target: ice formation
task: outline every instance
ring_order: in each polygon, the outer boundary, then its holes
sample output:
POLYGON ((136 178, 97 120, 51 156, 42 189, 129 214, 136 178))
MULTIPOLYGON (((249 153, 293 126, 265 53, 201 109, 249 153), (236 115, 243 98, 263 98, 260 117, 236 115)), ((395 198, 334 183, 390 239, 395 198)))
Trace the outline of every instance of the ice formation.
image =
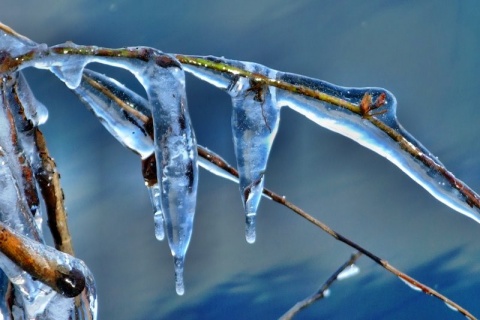
POLYGON ((396 99, 390 92, 382 88, 367 87, 363 88, 353 88, 337 86, 328 82, 299 75, 272 70, 268 70, 275 76, 265 80, 265 67, 256 66, 257 72, 244 72, 251 63, 228 60, 214 57, 181 56, 189 61, 183 68, 197 77, 222 89, 227 90, 236 83, 240 77, 245 77, 255 82, 255 77, 260 78, 257 82, 267 83, 277 88, 275 96, 277 107, 288 107, 324 127, 347 137, 388 159, 419 184, 438 200, 457 211, 480 223, 480 197, 450 173, 438 159, 400 125, 396 117, 396 99), (378 110, 362 114, 363 100, 370 96, 370 103, 378 110), (347 104, 359 108, 357 113, 345 107, 347 104))
MULTIPOLYGON (((162 238, 161 221, 163 215, 165 230, 174 261, 176 282, 176 290, 179 295, 184 294, 183 273, 185 255, 191 238, 196 201, 196 196, 198 181, 198 171, 195 135, 191 124, 187 105, 184 73, 179 62, 173 57, 150 48, 133 48, 137 52, 141 52, 145 55, 138 59, 112 58, 84 55, 63 55, 60 46, 52 47, 55 52, 43 60, 32 64, 37 67, 49 69, 71 89, 75 90, 97 115, 101 114, 102 119, 109 131, 113 131, 119 140, 126 145, 127 143, 122 131, 128 131, 122 127, 133 128, 130 120, 119 125, 119 114, 125 109, 112 103, 112 97, 97 93, 100 89, 91 87, 92 83, 81 82, 85 66, 92 62, 98 62, 126 69, 130 71, 144 87, 148 97, 146 108, 150 109, 153 125, 154 150, 156 161, 156 171, 161 207, 156 213, 157 237, 162 238)), ((132 99, 136 98, 128 90, 109 79, 87 71, 89 77, 94 78, 94 83, 103 85, 110 91, 117 91, 132 99)), ((72 43, 68 43, 64 45, 66 51, 82 48, 72 43)), ((150 189, 153 204, 158 200, 154 189, 150 189)), ((127 145, 136 152, 137 146, 133 142, 127 145)), ((96 50, 91 48, 92 53, 96 50)), ((141 129, 140 126, 132 125, 141 129)), ((143 136, 148 140, 147 135, 143 136)))
MULTIPOLYGON (((396 116, 396 98, 383 88, 349 88, 337 86, 324 81, 274 70, 259 64, 212 57, 170 55, 151 48, 139 47, 116 49, 80 46, 70 43, 49 47, 35 43, 0 24, 0 208, 0 270, 0 295, 14 297, 11 308, 0 302, 0 315, 4 317, 69 319, 75 313, 87 318, 96 318, 96 295, 93 277, 81 261, 44 244, 41 228, 42 207, 47 201, 37 189, 42 188, 39 176, 53 172, 56 168, 46 168, 41 159, 37 137, 39 125, 47 121, 48 111, 35 98, 21 72, 22 68, 31 67, 50 70, 85 103, 113 136, 127 148, 138 154, 142 161, 142 171, 154 210, 155 235, 160 241, 166 234, 174 260, 177 294, 184 294, 183 272, 185 256, 192 234, 198 179, 198 163, 213 173, 238 183, 246 217, 246 240, 251 243, 255 241, 255 218, 262 194, 268 158, 279 124, 281 107, 288 107, 324 127, 348 137, 388 159, 440 201, 457 211, 480 223, 480 197, 457 179, 424 147, 399 125, 396 116), (197 145, 187 106, 184 70, 227 92, 232 98, 232 131, 239 178, 231 171, 218 168, 219 161, 228 166, 220 157, 197 145), (143 86, 147 94, 147 100, 111 78, 84 68, 93 61, 129 70, 143 86), (74 304, 72 297, 81 292, 80 304, 74 304), (197 161, 197 152, 210 155, 197 161), (7 292, 6 285, 13 283, 14 292, 7 292), (12 248, 18 249, 23 255, 13 254, 12 248)), ((337 276, 345 278, 359 272, 355 265, 337 276)))
MULTIPOLYGON (((276 88, 269 86, 248 78, 229 75, 224 73, 207 71, 202 72, 186 65, 186 70, 190 71, 220 88, 225 90, 231 96, 233 108, 232 115, 232 131, 239 178, 240 191, 246 217, 246 240, 250 243, 254 243, 256 238, 255 227, 255 218, 264 187, 264 177, 269 154, 279 125, 280 110, 276 102, 276 88)), ((271 78, 275 78, 276 72, 262 65, 246 62, 241 62, 217 58, 209 57, 212 61, 219 62, 271 78)))
MULTIPOLYGON (((0 192, 0 270, 2 302, 0 306, 0 313, 3 318, 28 319, 71 319, 77 314, 82 314, 84 319, 94 319, 96 315, 96 296, 93 276, 81 261, 44 244, 43 235, 41 230, 42 210, 41 201, 44 201, 38 189, 37 174, 45 169, 41 163, 35 137, 39 125, 44 123, 48 116, 47 109, 34 96, 21 72, 11 71, 6 73, 0 68, 1 75, 0 82, 0 184, 2 192, 0 192), (77 304, 74 303, 73 297, 81 294, 84 299, 77 304)), ((2 26, 0 30, 0 58, 2 67, 16 60, 16 56, 32 51, 46 49, 46 45, 39 45, 2 26)))

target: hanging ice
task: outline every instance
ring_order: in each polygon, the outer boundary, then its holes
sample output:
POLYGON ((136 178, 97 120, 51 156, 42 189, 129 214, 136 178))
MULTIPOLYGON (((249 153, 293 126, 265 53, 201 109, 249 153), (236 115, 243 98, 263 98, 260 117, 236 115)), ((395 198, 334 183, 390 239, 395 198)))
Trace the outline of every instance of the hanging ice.
MULTIPOLYGON (((79 86, 73 90, 92 112, 97 116, 108 131, 121 143, 129 149, 140 155, 144 161, 154 152, 153 135, 153 128, 149 125, 151 120, 151 108, 146 100, 134 92, 124 86, 114 79, 105 76, 91 70, 85 69, 83 73, 83 78, 79 86)), ((158 240, 163 240, 164 236, 163 218, 163 214, 161 210, 160 189, 158 182, 151 183, 146 181, 147 188, 154 211, 155 235, 158 240)), ((156 168, 152 168, 149 170, 156 170, 156 168)))
MULTIPOLYGON (((165 221, 166 231, 174 260, 176 277, 176 288, 178 294, 183 294, 184 290, 183 281, 183 266, 192 231, 198 180, 198 172, 196 148, 196 143, 187 108, 184 75, 179 63, 173 58, 150 48, 143 48, 146 57, 141 60, 114 58, 108 59, 100 57, 79 57, 66 61, 67 65, 71 65, 67 72, 57 67, 64 58, 60 58, 56 61, 37 62, 33 65, 42 68, 48 68, 67 84, 71 88, 76 88, 76 83, 86 64, 94 61, 124 68, 132 72, 144 87, 148 96, 154 122, 154 137, 159 187, 161 191, 161 206, 165 221)), ((72 43, 66 46, 76 48, 72 43)), ((136 47, 137 52, 141 49, 136 47)))
MULTIPOLYGON (((256 237, 255 230, 255 219, 258 206, 261 199, 264 183, 264 176, 269 155, 279 124, 280 110, 277 106, 275 96, 276 88, 267 86, 254 78, 247 78, 216 71, 212 71, 201 67, 185 66, 186 70, 228 92, 232 98, 233 107, 232 118, 232 131, 238 170, 241 195, 246 215, 246 239, 249 243, 253 243, 256 237)), ((211 57, 207 57, 210 61, 219 62, 236 67, 251 73, 272 78, 276 78, 276 72, 261 65, 253 63, 235 61, 211 57)))
POLYGON ((153 117, 154 127, 154 142, 158 181, 161 192, 161 206, 165 221, 165 228, 170 247, 174 260, 176 280, 176 290, 179 295, 184 294, 183 271, 185 255, 191 238, 198 180, 198 172, 195 136, 189 117, 186 98, 184 74, 179 62, 175 58, 150 48, 140 48, 136 47, 135 52, 141 52, 142 59, 108 58, 94 57, 89 62, 95 61, 126 69, 133 73, 146 90, 153 117))
POLYGON ((184 73, 179 64, 172 58, 166 56, 157 58, 161 65, 156 65, 145 73, 144 82, 151 106, 154 122, 154 136, 158 178, 161 192, 162 208, 164 216, 167 236, 174 260, 176 283, 176 290, 179 295, 184 294, 183 273, 185 254, 191 238, 196 200, 196 193, 198 181, 197 153, 194 133, 191 125, 187 107, 184 73))
POLYGON ((256 83, 241 77, 229 92, 232 97, 233 104, 232 127, 237 165, 240 178, 240 189, 246 216, 246 240, 250 243, 255 242, 255 218, 258 206, 262 195, 264 183, 264 175, 271 147, 277 131, 279 122, 279 109, 275 104, 275 89, 262 86, 256 87, 256 83))
POLYGON ((144 159, 153 153, 153 149, 152 138, 146 130, 145 125, 151 112, 147 107, 149 103, 144 99, 119 83, 115 80, 90 70, 86 69, 80 85, 73 90, 79 97, 100 120, 107 130, 121 143, 129 149, 137 153, 144 159))

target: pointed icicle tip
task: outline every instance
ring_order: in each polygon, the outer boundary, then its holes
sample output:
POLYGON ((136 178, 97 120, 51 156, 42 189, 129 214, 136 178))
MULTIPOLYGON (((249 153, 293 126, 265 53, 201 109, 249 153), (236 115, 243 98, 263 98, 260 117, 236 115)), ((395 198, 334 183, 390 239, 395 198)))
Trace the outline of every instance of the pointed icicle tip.
POLYGON ((245 228, 246 234, 245 232, 246 237, 246 241, 251 244, 253 244, 256 240, 256 227, 255 222, 256 214, 254 213, 248 213, 246 216, 246 224, 245 228))
POLYGON ((178 257, 174 256, 175 274, 175 279, 176 293, 180 296, 184 295, 185 290, 184 285, 183 275, 184 267, 184 257, 178 257))

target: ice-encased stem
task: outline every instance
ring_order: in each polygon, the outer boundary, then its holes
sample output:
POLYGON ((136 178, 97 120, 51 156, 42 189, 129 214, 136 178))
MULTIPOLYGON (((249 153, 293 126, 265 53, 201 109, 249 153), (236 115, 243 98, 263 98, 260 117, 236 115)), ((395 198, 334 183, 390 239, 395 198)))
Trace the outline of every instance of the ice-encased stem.
POLYGON ((72 89, 91 111, 96 115, 107 130, 124 146, 140 155, 142 159, 146 158, 153 153, 153 146, 149 134, 145 129, 145 123, 151 111, 146 108, 148 102, 113 79, 84 68, 82 79, 78 87, 72 89))
POLYGON ((455 210, 480 223, 480 196, 458 179, 441 164, 434 155, 408 133, 398 122, 396 118, 396 99, 391 93, 384 89, 378 88, 350 88, 337 86, 327 82, 294 74, 278 72, 277 77, 271 78, 243 69, 237 65, 230 65, 215 57, 201 57, 181 55, 176 55, 177 59, 185 65, 185 70, 200 78, 220 88, 225 88, 229 84, 220 75, 225 74, 232 78, 239 77, 244 77, 281 90, 277 90, 278 107, 287 106, 300 113, 318 124, 352 139, 362 145, 385 157, 396 165, 405 173, 424 188, 438 200, 455 210), (366 95, 370 96, 372 104, 367 106, 361 102, 366 95), (385 102, 376 104, 381 100, 385 102))

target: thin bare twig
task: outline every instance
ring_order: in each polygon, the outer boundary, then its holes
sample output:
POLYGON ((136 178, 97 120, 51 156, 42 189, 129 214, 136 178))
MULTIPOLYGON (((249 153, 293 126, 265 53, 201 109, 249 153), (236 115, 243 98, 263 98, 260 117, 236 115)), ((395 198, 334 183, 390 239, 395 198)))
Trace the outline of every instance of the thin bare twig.
MULTIPOLYGON (((286 207, 308 221, 321 229, 336 239, 357 250, 390 272, 398 277, 403 281, 407 283, 411 286, 417 288, 426 294, 441 300, 452 309, 458 311, 469 319, 476 319, 470 312, 445 296, 404 273, 394 267, 385 260, 379 257, 352 241, 335 231, 319 220, 315 218, 294 204, 286 200, 286 198, 277 194, 270 190, 265 188, 262 192, 274 201, 286 207)), ((238 177, 238 173, 237 170, 227 163, 220 157, 205 148, 198 146, 198 155, 209 161, 230 174, 238 177)))
POLYGON ((358 251, 356 253, 352 254, 350 258, 332 274, 322 286, 318 290, 308 297, 301 301, 297 303, 283 315, 278 319, 283 320, 289 320, 293 318, 298 312, 305 308, 306 308, 315 302, 325 297, 326 292, 335 281, 338 278, 339 274, 352 265, 361 257, 362 253, 358 251))

